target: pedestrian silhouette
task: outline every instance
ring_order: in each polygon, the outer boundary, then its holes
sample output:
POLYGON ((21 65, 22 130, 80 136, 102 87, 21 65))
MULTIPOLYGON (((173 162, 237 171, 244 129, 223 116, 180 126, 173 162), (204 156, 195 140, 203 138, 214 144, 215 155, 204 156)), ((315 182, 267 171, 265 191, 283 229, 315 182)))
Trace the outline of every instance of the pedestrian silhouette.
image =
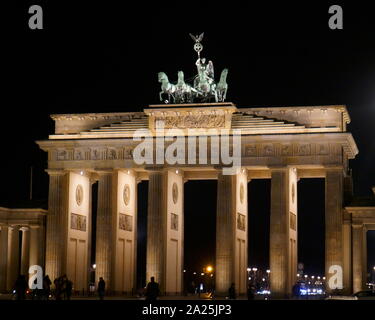
POLYGON ((249 284, 247 288, 247 294, 248 300, 254 300, 255 296, 255 287, 253 285, 249 284))
POLYGON ((147 284, 146 291, 146 301, 155 301, 159 295, 160 293, 159 284, 156 282, 154 277, 151 277, 151 281, 147 284))
POLYGON ((71 299, 72 292, 73 286, 73 282, 70 280, 66 278, 65 289, 66 295, 66 299, 69 300, 71 299))
POLYGON ((49 299, 50 291, 51 291, 50 288, 52 283, 48 275, 46 275, 43 279, 43 294, 44 298, 43 299, 47 300, 49 299))
POLYGON ((292 294, 293 298, 294 298, 298 299, 300 294, 300 285, 298 282, 294 284, 292 288, 292 294))
POLYGON ((19 275, 15 283, 14 287, 16 294, 16 299, 19 300, 25 300, 26 296, 26 292, 28 285, 25 275, 19 275))
POLYGON ((98 284, 98 289, 97 289, 99 297, 100 300, 104 300, 105 290, 105 282, 102 276, 101 278, 100 276, 98 284))
POLYGON ((61 295, 63 290, 62 277, 59 277, 54 280, 55 292, 54 290, 55 296, 55 300, 61 300, 61 295))
POLYGON ((232 282, 231 286, 228 291, 229 297, 229 299, 236 299, 235 286, 234 282, 233 284, 232 282))

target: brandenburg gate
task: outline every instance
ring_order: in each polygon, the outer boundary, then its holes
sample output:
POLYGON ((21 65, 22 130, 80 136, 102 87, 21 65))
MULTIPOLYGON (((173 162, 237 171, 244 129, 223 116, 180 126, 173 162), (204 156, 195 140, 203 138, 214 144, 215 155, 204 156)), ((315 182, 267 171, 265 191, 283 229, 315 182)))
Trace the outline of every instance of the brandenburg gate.
POLYGON ((66 273, 77 288, 87 288, 89 280, 92 222, 92 183, 98 182, 98 202, 96 228, 96 280, 103 276, 110 291, 129 292, 135 287, 137 250, 137 183, 148 179, 147 268, 147 280, 153 275, 165 294, 177 294, 183 291, 184 239, 184 183, 189 180, 217 179, 216 248, 216 294, 226 294, 232 282, 238 293, 245 293, 247 284, 248 248, 248 182, 253 179, 271 179, 270 253, 271 291, 276 296, 284 296, 290 293, 296 280, 297 269, 298 215, 297 204, 298 182, 300 178, 325 178, 325 207, 325 272, 328 279, 331 266, 340 266, 343 271, 343 289, 352 291, 352 272, 361 273, 352 265, 351 220, 344 218, 344 201, 351 184, 349 161, 359 153, 352 135, 346 128, 351 119, 345 106, 280 107, 240 108, 229 102, 150 105, 141 112, 133 112, 53 115, 55 131, 48 140, 36 142, 48 154, 49 196, 46 236, 45 272, 52 279, 66 273), (217 143, 217 133, 209 129, 225 129, 229 136, 229 150, 238 166, 229 174, 225 171, 230 164, 215 160, 214 155, 220 155, 223 146, 217 143), (184 137, 185 154, 173 163, 156 163, 157 154, 174 156, 182 151, 172 147, 178 135, 184 137), (136 148, 147 139, 152 142, 138 154, 145 157, 150 152, 153 163, 138 164, 135 160, 136 148), (179 129, 178 133, 160 133, 157 126, 160 121, 166 129, 179 129), (203 149, 209 153, 205 164, 199 161, 203 149), (204 136, 200 132, 205 132, 206 148, 196 142, 204 136), (134 139, 134 133, 145 132, 144 138, 134 139), (164 139, 161 148, 157 139, 164 139), (196 145, 190 143, 195 138, 196 145), (192 133, 188 129, 198 130, 192 133))

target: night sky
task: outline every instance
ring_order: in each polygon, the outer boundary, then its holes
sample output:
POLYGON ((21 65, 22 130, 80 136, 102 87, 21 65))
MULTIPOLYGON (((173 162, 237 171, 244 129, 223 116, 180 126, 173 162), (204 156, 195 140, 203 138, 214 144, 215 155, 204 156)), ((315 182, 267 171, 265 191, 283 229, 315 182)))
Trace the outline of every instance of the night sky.
MULTIPOLYGON (((177 80, 177 70, 184 70, 186 79, 194 76, 196 55, 192 48, 193 42, 187 34, 205 32, 203 57, 213 60, 217 76, 224 67, 229 68, 227 100, 241 107, 347 104, 352 121, 349 127, 361 152, 352 163, 355 195, 371 196, 371 186, 375 184, 375 24, 374 13, 363 5, 343 4, 344 16, 344 30, 331 31, 328 27, 328 6, 339 2, 320 4, 272 4, 241 6, 217 5, 203 6, 191 1, 168 9, 159 4, 152 6, 143 2, 135 6, 118 7, 108 1, 79 8, 76 1, 34 1, 29 3, 19 1, 15 8, 5 14, 9 19, 1 47, 6 56, 2 58, 2 122, 0 128, 2 140, 0 206, 21 206, 29 197, 30 166, 34 167, 33 199, 46 203, 48 193, 48 177, 44 170, 47 165, 45 155, 33 141, 47 138, 53 131, 53 122, 48 116, 53 113, 120 112, 142 111, 146 105, 158 103, 160 85, 157 81, 157 72, 164 71, 173 80, 177 80), (41 4, 44 10, 44 30, 28 30, 28 8, 30 4, 41 4)), ((209 263, 214 263, 215 229, 216 181, 185 183, 185 221, 186 225, 185 246, 185 267, 190 270, 198 269, 209 263)), ((299 260, 305 262, 306 272, 322 273, 324 264, 324 181, 317 179, 303 180, 299 182, 299 260)), ((249 183, 249 265, 268 268, 270 181, 260 180, 249 183)), ((146 217, 147 182, 140 185, 140 217, 146 217)), ((375 252, 375 234, 369 235, 369 252, 375 252)), ((140 228, 140 249, 145 238, 144 224, 140 228)), ((375 265, 375 254, 371 254, 369 265, 375 265)))

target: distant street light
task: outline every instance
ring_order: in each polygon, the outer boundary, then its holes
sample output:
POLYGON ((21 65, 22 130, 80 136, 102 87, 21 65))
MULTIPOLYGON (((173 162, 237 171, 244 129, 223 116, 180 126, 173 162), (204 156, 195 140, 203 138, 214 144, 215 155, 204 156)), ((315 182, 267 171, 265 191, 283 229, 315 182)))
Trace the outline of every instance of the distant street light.
POLYGON ((211 266, 207 266, 206 269, 207 272, 211 273, 213 271, 213 267, 211 266))

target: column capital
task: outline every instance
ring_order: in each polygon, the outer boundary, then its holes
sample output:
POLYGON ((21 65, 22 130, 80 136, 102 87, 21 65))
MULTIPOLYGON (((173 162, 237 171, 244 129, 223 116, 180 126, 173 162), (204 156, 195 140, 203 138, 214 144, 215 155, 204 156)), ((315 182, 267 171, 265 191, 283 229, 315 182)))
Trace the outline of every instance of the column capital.
POLYGON ((274 171, 285 171, 289 169, 289 167, 285 165, 269 165, 268 168, 271 172, 274 171))
POLYGON ((31 229, 38 229, 42 227, 41 225, 33 224, 32 224, 28 226, 30 230, 31 229))
POLYGON ((114 173, 115 171, 112 169, 99 169, 101 170, 97 170, 93 171, 100 177, 101 176, 110 175, 114 173))
POLYGON ((342 171, 344 174, 344 167, 340 165, 335 165, 329 166, 331 165, 325 165, 324 168, 325 171, 328 172, 338 172, 342 171))
POLYGON ((364 224, 360 222, 353 222, 352 224, 352 228, 355 229, 359 229, 364 227, 364 224))
POLYGON ((150 166, 146 166, 145 169, 150 172, 162 172, 168 170, 168 169, 163 166, 165 165, 148 165, 150 166))
POLYGON ((66 174, 68 172, 64 169, 46 169, 45 172, 46 172, 51 176, 61 176, 66 174))

